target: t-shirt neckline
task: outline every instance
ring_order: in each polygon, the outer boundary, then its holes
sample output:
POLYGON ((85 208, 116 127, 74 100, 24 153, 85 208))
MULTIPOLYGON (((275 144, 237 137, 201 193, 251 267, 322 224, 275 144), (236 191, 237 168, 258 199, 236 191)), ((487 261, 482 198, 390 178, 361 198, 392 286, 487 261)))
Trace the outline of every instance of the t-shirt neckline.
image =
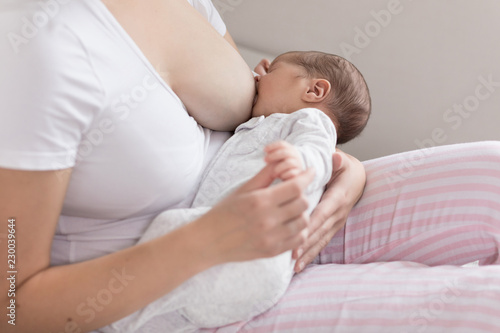
POLYGON ((101 0, 93 0, 96 4, 101 12, 123 40, 139 58, 144 64, 150 72, 160 83, 166 89, 178 100, 185 109, 185 106, 177 95, 172 89, 164 80, 139 47, 106 6, 101 0))

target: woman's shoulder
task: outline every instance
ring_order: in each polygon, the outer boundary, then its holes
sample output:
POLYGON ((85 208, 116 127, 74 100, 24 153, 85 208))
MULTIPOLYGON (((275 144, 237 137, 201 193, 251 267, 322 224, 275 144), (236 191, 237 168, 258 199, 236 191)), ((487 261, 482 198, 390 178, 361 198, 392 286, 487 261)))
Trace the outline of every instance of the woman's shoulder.
MULTIPOLYGON (((64 45, 66 48, 72 44, 61 44, 69 38, 74 40, 75 36, 70 27, 78 24, 73 18, 77 10, 84 16, 86 12, 73 8, 78 1, 58 0, 30 1, 32 0, 20 0, 18 1, 12 1, 2 5, 2 9, 0 12, 0 32, 7 37, 1 41, 2 45, 2 53, 9 53, 18 57, 22 57, 31 53, 35 50, 43 54, 43 50, 53 50, 53 48, 59 46, 57 51, 61 51, 60 46, 64 45)), ((57 57, 57 53, 52 53, 52 56, 57 57)))
MULTIPOLYGON (((21 1, 17 4, 0 12, 0 34, 8 37, 0 40, 0 73, 0 89, 4 95, 3 104, 7 104, 11 108, 10 112, 27 112, 43 114, 44 110, 52 114, 56 109, 69 110, 67 100, 77 101, 85 100, 89 103, 98 104, 95 99, 102 99, 102 89, 85 46, 75 30, 68 22, 70 16, 63 10, 62 0, 28 1, 21 1), (59 102, 67 105, 56 105, 59 102)), ((73 2, 80 1, 70 1, 66 6, 73 2)))
POLYGON ((27 162, 27 155, 33 156, 33 160, 41 154, 49 156, 63 155, 68 146, 75 146, 80 136, 88 127, 99 110, 103 97, 101 85, 94 72, 89 57, 78 36, 68 23, 70 11, 65 11, 63 6, 77 1, 48 0, 42 1, 21 1, 7 5, 0 12, 0 35, 8 37, 0 39, 0 86, 2 106, 0 113, 1 119, 8 119, 0 124, 0 151, 11 154, 9 159, 1 162, 4 167, 37 169, 38 167, 27 162))
MULTIPOLYGON (((87 73, 92 70, 88 54, 78 35, 78 22, 71 23, 75 11, 69 7, 80 1, 56 0, 34 1, 21 0, 17 2, 13 2, 0 11, 0 34, 6 36, 0 42, 0 53, 2 78, 9 81, 9 86, 18 83, 25 87, 38 83, 48 88, 54 83, 61 81, 62 77, 77 76, 82 73, 87 73)), ((90 84, 95 86, 95 81, 90 84)))

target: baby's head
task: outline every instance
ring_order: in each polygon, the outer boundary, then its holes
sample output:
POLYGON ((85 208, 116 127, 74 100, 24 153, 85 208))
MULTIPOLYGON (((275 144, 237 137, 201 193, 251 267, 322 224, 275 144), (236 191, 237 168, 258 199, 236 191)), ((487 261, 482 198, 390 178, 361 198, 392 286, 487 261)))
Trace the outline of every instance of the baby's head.
POLYGON ((335 125, 337 132, 337 142, 341 144, 349 141, 361 133, 368 121, 371 111, 371 100, 368 87, 363 76, 353 64, 340 56, 314 51, 303 52, 295 51, 282 54, 271 63, 267 74, 256 78, 257 84, 257 94, 251 116, 269 115, 275 113, 292 113, 302 108, 313 107, 320 109, 330 118, 335 125))

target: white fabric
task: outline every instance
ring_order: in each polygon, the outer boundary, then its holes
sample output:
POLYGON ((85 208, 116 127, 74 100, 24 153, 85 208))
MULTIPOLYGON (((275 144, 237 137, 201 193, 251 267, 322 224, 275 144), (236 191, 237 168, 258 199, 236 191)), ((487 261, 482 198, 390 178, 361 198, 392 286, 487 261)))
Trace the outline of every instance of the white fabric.
MULTIPOLYGON (((0 111, 0 167, 24 170, 54 170, 74 167, 52 248, 51 265, 74 263, 105 255, 135 244, 147 226, 156 215, 167 208, 186 207, 191 200, 209 151, 215 152, 228 135, 217 133, 215 143, 210 139, 211 131, 202 128, 188 114, 179 99, 158 74, 161 69, 150 63, 100 0, 57 0, 35 1, 28 0, 3 3, 0 13, 0 97, 2 104, 0 111)), ((209 0, 190 0, 195 8, 205 15, 220 33, 225 33, 225 26, 209 0)))
MULTIPOLYGON (((292 144, 299 150, 305 167, 314 167, 316 172, 315 178, 307 192, 309 214, 317 204, 332 173, 332 155, 335 151, 336 131, 330 119, 318 109, 303 109, 291 114, 274 114, 267 117, 262 116, 251 119, 237 128, 234 135, 221 148, 204 173, 199 190, 194 200, 192 209, 177 209, 164 212, 155 219, 146 231, 139 243, 145 242, 165 234, 196 219, 205 213, 215 204, 237 188, 264 167, 264 146, 276 141, 284 140, 292 144)), ((295 261, 291 259, 291 250, 272 258, 219 265, 203 272, 190 279, 173 291, 131 315, 100 330, 104 332, 139 332, 141 327, 155 316, 166 315, 169 323, 165 328, 170 332, 188 332, 201 327, 217 327, 243 320, 247 320, 267 310, 275 304, 285 292, 292 278, 295 261)))

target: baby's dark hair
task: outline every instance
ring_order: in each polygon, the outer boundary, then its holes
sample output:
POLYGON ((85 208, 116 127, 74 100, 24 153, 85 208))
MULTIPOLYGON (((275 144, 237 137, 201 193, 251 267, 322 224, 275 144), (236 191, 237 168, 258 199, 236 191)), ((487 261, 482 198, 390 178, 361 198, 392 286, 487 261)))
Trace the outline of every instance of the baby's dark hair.
POLYGON ((365 127, 371 114, 371 99, 368 87, 362 74, 352 63, 340 56, 316 51, 292 51, 280 55, 276 60, 283 61, 304 67, 309 77, 325 79, 329 81, 331 85, 331 92, 326 101, 326 107, 331 114, 329 115, 335 125, 337 132, 337 143, 340 144, 348 142, 360 134, 365 127))

